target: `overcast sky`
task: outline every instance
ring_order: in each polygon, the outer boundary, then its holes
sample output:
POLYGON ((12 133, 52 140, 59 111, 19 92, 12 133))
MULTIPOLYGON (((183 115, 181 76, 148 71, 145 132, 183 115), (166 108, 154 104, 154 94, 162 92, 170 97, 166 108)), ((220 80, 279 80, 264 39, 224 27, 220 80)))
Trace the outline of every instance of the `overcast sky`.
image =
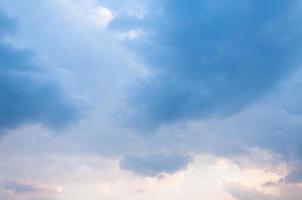
POLYGON ((7 200, 197 200, 300 200, 302 195, 302 20, 302 2, 298 0, 105 0, 0 0, 0 200, 7 200))

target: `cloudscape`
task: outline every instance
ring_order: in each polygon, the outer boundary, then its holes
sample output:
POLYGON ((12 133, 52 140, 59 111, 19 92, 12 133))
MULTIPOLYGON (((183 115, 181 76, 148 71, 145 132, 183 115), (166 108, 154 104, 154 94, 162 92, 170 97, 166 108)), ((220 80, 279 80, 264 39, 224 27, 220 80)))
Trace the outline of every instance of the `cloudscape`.
POLYGON ((302 31, 302 2, 298 0, 89 0, 0 0, 0 200, 155 200, 185 200, 301 200, 302 196, 302 31))

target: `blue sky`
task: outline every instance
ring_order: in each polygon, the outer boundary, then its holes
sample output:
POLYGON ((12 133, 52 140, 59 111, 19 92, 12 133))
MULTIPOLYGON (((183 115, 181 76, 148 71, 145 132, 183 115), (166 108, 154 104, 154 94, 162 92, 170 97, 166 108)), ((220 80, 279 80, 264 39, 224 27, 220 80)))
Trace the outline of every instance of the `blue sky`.
POLYGON ((183 1, 177 0, 30 0, 22 2, 17 0, 0 0, 0 200, 68 200, 171 199, 176 200, 205 198, 209 200, 298 200, 302 195, 302 111, 301 103, 302 70, 301 65, 302 39, 301 16, 302 4, 297 0, 199 0, 183 1))

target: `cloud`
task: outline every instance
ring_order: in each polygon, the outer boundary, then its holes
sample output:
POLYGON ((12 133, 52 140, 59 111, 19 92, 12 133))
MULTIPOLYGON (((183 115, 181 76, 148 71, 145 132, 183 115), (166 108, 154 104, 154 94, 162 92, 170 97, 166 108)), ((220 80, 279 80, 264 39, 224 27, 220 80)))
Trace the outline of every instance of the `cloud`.
POLYGON ((58 193, 58 189, 48 186, 31 182, 25 181, 9 181, 11 182, 7 182, 5 186, 5 189, 12 191, 16 193, 41 193, 50 194, 54 194, 58 193))
POLYGON ((167 173, 170 174, 186 168, 191 161, 190 157, 176 154, 171 155, 157 154, 150 154, 141 156, 133 155, 129 155, 124 157, 120 162, 120 167, 123 169, 128 170, 140 175, 145 176, 156 176, 167 173))
POLYGON ((130 101, 137 111, 134 118, 136 125, 151 127, 157 127, 164 124, 216 114, 224 116, 236 112, 273 89, 297 64, 297 60, 301 51, 301 30, 296 28, 301 16, 296 9, 298 1, 256 1, 252 0, 240 1, 236 0, 212 1, 194 1, 186 2, 179 0, 168 0, 164 1, 151 1, 148 8, 149 12, 141 19, 134 16, 123 16, 111 22, 111 29, 119 31, 133 30, 140 27, 146 33, 146 37, 129 43, 129 46, 141 56, 147 66, 152 66, 153 78, 140 82, 130 101))
POLYGON ((264 193, 252 188, 246 187, 240 184, 229 184, 225 187, 236 200, 297 200, 301 199, 302 192, 302 188, 299 186, 295 186, 281 185, 279 189, 280 190, 278 195, 276 195, 264 194, 264 193))
POLYGON ((302 166, 300 165, 299 165, 295 168, 297 169, 295 169, 288 174, 284 179, 285 182, 290 183, 302 183, 302 166))
POLYGON ((97 1, 93 0, 86 1, 80 0, 67 0, 65 1, 57 1, 57 4, 64 9, 66 13, 68 13, 70 19, 72 19, 76 21, 77 22, 84 21, 92 24, 100 28, 105 29, 109 23, 114 17, 114 16, 113 12, 109 9, 103 6, 100 6, 97 1))
MULTIPOLYGON (((133 63, 128 53, 117 42, 114 38, 113 34, 106 31, 106 25, 110 20, 107 15, 113 15, 114 11, 107 6, 95 0, 69 0, 65 1, 57 0, 53 1, 49 0, 38 2, 34 0, 25 2, 21 2, 16 0, 3 0, 4 7, 18 20, 19 27, 13 38, 13 43, 31 50, 35 53, 35 59, 43 66, 44 62, 48 69, 55 74, 60 86, 64 88, 63 93, 67 93, 83 101, 77 103, 81 104, 81 108, 85 108, 86 113, 94 111, 93 115, 101 116, 109 113, 103 110, 109 110, 120 105, 120 97, 126 92, 122 89, 134 77, 136 72, 134 68, 129 69, 129 65, 133 63), (104 25, 93 23, 97 21, 104 25), (45 19, 47 19, 47 27, 45 24, 45 19), (32 5, 36 8, 32 10, 32 5), (102 20, 98 21, 100 17, 102 20)), ((114 113, 111 115, 118 115, 114 113)))
POLYGON ((239 184, 229 184, 228 186, 227 184, 227 189, 233 197, 237 199, 238 200, 273 200, 274 198, 272 196, 266 195, 261 192, 257 191, 256 189, 252 189, 239 184))
MULTIPOLYGON (((23 170, 16 174, 45 178, 46 181, 60 174, 64 177, 70 170, 62 172, 57 168, 57 160, 45 162, 47 155, 61 156, 66 154, 92 156, 120 157, 126 155, 119 164, 121 168, 142 176, 161 177, 162 174, 170 174, 186 168, 192 160, 186 154, 207 152, 230 157, 245 154, 249 148, 258 147, 274 151, 281 154, 287 159, 301 159, 301 144, 300 140, 301 121, 298 110, 300 105, 298 95, 301 87, 297 87, 292 94, 276 94, 265 103, 257 101, 260 105, 248 107, 250 103, 271 92, 294 67, 296 63, 293 57, 300 52, 300 28, 293 28, 300 17, 293 9, 289 2, 276 1, 270 5, 262 1, 206 1, 198 2, 156 1, 146 13, 142 10, 125 12, 128 17, 114 20, 110 27, 121 33, 127 33, 125 41, 142 58, 145 65, 150 67, 153 76, 135 84, 139 85, 131 99, 132 109, 136 109, 134 120, 137 126, 153 127, 174 123, 170 126, 164 126, 151 136, 133 134, 133 130, 121 127, 111 117, 123 120, 117 107, 124 104, 125 87, 135 72, 127 70, 129 60, 120 46, 116 44, 112 32, 108 32, 104 29, 112 18, 105 15, 101 26, 95 23, 103 15, 96 12, 100 7, 107 8, 114 13, 109 4, 83 8, 78 2, 85 1, 21 1, 5 0, 6 4, 14 11, 22 28, 16 32, 17 36, 13 41, 16 46, 1 42, 3 55, 7 52, 6 67, 0 70, 4 96, 8 99, 5 106, 0 109, 10 109, 9 114, 0 114, 0 125, 7 128, 14 128, 22 123, 39 122, 52 126, 58 126, 57 122, 67 123, 73 119, 73 108, 65 94, 69 89, 77 95, 85 98, 92 108, 89 116, 71 128, 54 137, 47 127, 32 129, 29 125, 15 130, 0 144, 5 158, 15 157, 15 153, 25 159, 19 167, 12 161, 1 168, 11 169, 10 176, 15 176, 15 168, 23 170), (37 57, 43 61, 44 57, 54 66, 54 70, 64 74, 58 74, 61 83, 66 90, 62 90, 52 75, 44 70, 43 62, 35 63, 37 57), (35 157, 26 160, 27 156, 41 155, 44 165, 49 165, 53 173, 45 172, 35 157), (179 126, 177 122, 200 118, 204 118, 179 126), (205 117, 216 114, 228 117, 207 119, 205 117), (73 2, 65 7, 57 2, 73 2), (290 111, 284 110, 281 104, 290 107, 290 111), (156 154, 156 152, 168 152, 172 154, 156 154), (132 155, 133 151, 141 153, 132 155), (54 104, 53 109, 48 107, 54 104)), ((253 162, 268 162, 275 167, 273 159, 266 159, 268 154, 256 154, 256 159, 245 157, 250 161, 244 166, 253 167, 253 162)), ((234 191, 234 195, 242 198, 250 192, 254 199, 271 197, 253 190, 234 191)), ((6 194, 16 193, 19 186, 19 191, 35 189, 31 184, 17 186, 7 185, 6 194)), ((66 165, 78 168, 81 174, 87 174, 86 161, 75 163, 67 159, 66 165)), ((11 37, 14 30, 14 22, 8 21, 2 25, 8 30, 0 34, 11 37)), ((82 177, 77 180, 84 186, 82 177)), ((89 192, 80 192, 83 196, 89 192)))
POLYGON ((2 13, 0 16, 1 37, 0 46, 0 63, 1 67, 0 72, 0 130, 10 128, 14 128, 24 123, 39 122, 43 123, 52 127, 60 127, 65 125, 75 118, 76 108, 69 100, 66 94, 62 90, 56 82, 55 78, 50 74, 43 70, 43 66, 39 66, 33 62, 34 53, 23 49, 19 49, 5 42, 5 38, 11 37, 12 31, 15 26, 15 22, 8 18, 2 13))
POLYGON ((29 181, 19 181, 16 180, 7 182, 3 185, 3 189, 0 190, 0 197, 2 197, 6 200, 53 200, 58 199, 55 197, 59 194, 60 190, 57 188, 42 184, 29 181))
POLYGON ((2 38, 3 36, 9 34, 7 33, 12 33, 15 29, 15 25, 12 20, 13 19, 11 19, 7 16, 6 15, 3 11, 4 10, 0 10, 0 24, 1 28, 0 35, 2 38))

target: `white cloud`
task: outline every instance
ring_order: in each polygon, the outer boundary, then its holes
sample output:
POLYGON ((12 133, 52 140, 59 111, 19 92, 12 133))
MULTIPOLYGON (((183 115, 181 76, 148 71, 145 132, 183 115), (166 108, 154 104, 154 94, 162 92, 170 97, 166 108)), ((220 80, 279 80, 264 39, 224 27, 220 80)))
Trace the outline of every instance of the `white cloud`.
POLYGON ((80 23, 82 22, 86 23, 90 23, 95 26, 105 29, 110 22, 114 19, 114 15, 112 10, 101 5, 96 1, 94 0, 90 0, 86 1, 82 0, 57 0, 56 2, 63 10, 67 16, 66 17, 71 20, 72 20, 76 23, 80 23))
POLYGON ((114 17, 112 11, 107 8, 101 6, 97 6, 97 7, 91 9, 89 17, 89 19, 97 25, 101 27, 107 27, 107 26, 111 20, 113 20, 114 17))

